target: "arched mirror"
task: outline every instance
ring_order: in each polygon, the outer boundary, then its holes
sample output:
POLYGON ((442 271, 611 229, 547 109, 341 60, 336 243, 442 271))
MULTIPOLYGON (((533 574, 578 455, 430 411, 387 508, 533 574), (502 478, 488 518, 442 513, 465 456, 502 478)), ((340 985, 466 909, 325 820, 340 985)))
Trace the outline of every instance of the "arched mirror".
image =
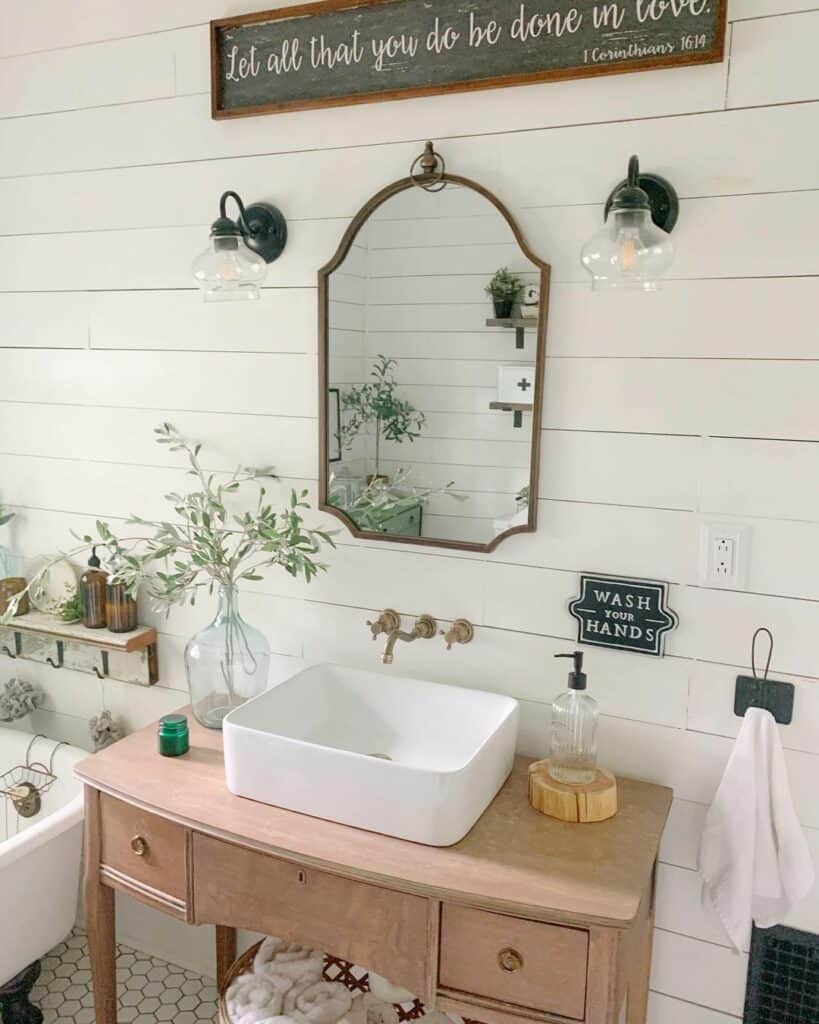
POLYGON ((320 373, 320 505, 343 521, 356 536, 490 552, 506 535, 535 529, 549 267, 531 252, 511 214, 495 196, 476 182, 447 172, 429 143, 424 156, 415 162, 411 175, 386 187, 370 200, 351 222, 333 259, 319 271, 320 373))

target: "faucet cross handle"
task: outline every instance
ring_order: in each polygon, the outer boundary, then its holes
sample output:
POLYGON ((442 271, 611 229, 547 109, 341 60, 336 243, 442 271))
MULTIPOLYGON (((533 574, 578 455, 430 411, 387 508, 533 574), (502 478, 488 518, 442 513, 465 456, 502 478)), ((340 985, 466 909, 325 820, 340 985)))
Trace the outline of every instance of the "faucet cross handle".
POLYGON ((366 624, 371 628, 372 638, 374 641, 380 633, 388 634, 399 628, 401 623, 400 615, 392 609, 383 609, 376 621, 366 620, 366 624))
POLYGON ((445 631, 440 631, 446 642, 446 649, 451 650, 454 643, 465 644, 469 643, 474 637, 474 629, 471 623, 467 619, 459 618, 454 621, 449 629, 445 631))

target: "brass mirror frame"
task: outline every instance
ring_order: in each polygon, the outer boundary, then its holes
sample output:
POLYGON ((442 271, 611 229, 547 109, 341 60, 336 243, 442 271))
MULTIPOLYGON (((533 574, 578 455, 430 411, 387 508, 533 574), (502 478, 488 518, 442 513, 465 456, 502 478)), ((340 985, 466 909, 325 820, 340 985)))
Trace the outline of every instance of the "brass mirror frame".
POLYGON ((543 398, 545 387, 545 353, 549 295, 550 266, 532 252, 519 226, 505 205, 489 190, 469 178, 445 172, 435 179, 468 188, 485 197, 505 219, 524 255, 540 272, 540 298, 537 330, 535 370, 535 389, 533 399, 529 483, 530 491, 528 522, 507 529, 485 544, 474 542, 421 537, 404 537, 359 529, 349 516, 329 502, 328 426, 329 312, 329 277, 345 259, 355 238, 375 210, 392 197, 411 188, 420 187, 412 176, 399 179, 376 193, 357 213, 346 230, 332 259, 318 271, 319 354, 319 509, 340 519, 354 537, 362 539, 490 553, 505 539, 513 534, 535 532, 537 523, 537 502, 543 398))

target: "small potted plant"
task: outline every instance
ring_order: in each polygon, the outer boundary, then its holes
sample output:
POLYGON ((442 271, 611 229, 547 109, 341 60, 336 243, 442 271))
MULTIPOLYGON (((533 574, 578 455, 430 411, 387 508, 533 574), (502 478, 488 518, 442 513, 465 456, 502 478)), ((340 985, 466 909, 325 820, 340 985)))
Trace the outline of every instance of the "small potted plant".
POLYGON ((515 305, 524 287, 524 281, 505 266, 496 271, 489 283, 484 289, 492 298, 496 319, 507 319, 511 317, 515 305))

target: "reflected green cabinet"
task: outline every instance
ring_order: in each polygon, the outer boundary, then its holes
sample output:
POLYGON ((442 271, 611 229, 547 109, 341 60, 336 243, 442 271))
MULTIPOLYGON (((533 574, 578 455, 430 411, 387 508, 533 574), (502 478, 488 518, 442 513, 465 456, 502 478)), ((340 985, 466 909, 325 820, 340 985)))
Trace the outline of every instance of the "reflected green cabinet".
MULTIPOLYGON (((423 513, 421 504, 406 509, 395 515, 382 521, 376 528, 368 527, 375 532, 404 537, 410 536, 421 537, 423 513)), ((365 528, 357 521, 354 512, 347 512, 360 528, 365 528)))

